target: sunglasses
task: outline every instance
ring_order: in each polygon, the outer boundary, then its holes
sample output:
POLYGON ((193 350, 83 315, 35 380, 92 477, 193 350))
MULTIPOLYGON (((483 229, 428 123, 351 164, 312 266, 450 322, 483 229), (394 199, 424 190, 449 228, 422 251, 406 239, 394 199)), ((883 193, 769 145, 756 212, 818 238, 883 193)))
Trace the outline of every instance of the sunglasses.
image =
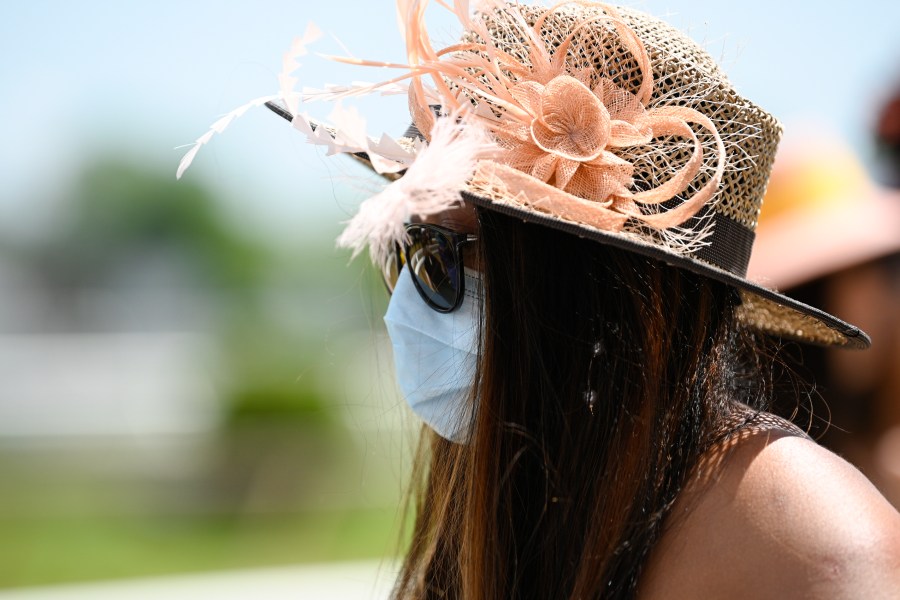
POLYGON ((382 269, 384 280, 389 292, 392 293, 400 276, 401 269, 405 265, 419 294, 428 306, 437 312, 448 313, 459 307, 464 295, 464 268, 462 246, 478 239, 475 235, 458 233, 436 225, 423 223, 406 224, 407 241, 403 244, 398 243, 388 257, 382 269))

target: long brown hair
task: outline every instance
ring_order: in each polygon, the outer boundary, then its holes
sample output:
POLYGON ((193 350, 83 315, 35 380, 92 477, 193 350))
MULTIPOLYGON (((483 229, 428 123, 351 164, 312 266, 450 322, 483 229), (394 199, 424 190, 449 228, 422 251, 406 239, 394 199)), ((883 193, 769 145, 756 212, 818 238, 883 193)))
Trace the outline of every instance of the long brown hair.
POLYGON ((559 598, 628 598, 634 595, 641 570, 675 498, 701 454, 720 433, 736 399, 753 404, 765 401, 765 390, 756 361, 752 338, 735 324, 734 309, 739 301, 737 293, 727 286, 631 253, 482 209, 478 245, 485 295, 479 366, 471 401, 477 402, 470 443, 455 445, 430 433, 423 433, 413 492, 417 511, 412 541, 395 590, 396 598, 534 599, 559 598))

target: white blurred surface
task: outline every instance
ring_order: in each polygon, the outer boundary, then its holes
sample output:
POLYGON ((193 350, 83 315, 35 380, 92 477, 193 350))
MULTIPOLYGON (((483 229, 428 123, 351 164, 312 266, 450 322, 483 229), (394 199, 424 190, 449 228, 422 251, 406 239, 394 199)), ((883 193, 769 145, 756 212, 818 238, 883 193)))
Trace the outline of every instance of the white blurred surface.
POLYGON ((378 600, 387 598, 391 589, 396 571, 394 563, 379 561, 353 562, 258 569, 211 574, 148 578, 110 582, 42 587, 0 592, 0 600, 160 600, 194 600, 213 597, 217 600, 306 600, 378 600))
POLYGON ((197 368, 212 352, 210 341, 199 334, 159 333, 61 334, 57 335, 0 335, 0 438, 44 436, 161 435, 207 432, 215 427, 219 416, 209 373, 197 368))

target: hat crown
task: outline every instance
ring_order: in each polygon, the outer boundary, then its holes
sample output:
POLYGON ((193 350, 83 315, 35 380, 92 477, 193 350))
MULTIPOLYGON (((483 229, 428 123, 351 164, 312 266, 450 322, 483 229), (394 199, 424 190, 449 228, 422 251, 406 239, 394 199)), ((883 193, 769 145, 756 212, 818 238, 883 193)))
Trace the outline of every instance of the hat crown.
MULTIPOLYGON (((491 44, 533 70, 524 79, 535 77, 549 88, 548 76, 563 77, 574 74, 595 90, 611 85, 640 98, 646 110, 678 108, 693 109, 711 120, 725 148, 725 163, 717 191, 701 210, 676 228, 680 232, 704 229, 702 243, 690 245, 679 252, 742 277, 746 272, 757 223, 775 151, 781 136, 781 126, 774 117, 738 94, 712 57, 698 44, 663 21, 636 10, 589 3, 569 3, 550 9, 540 6, 509 5, 479 15, 491 37, 491 44), (540 41, 553 56, 564 46, 566 54, 559 72, 547 74, 530 65, 531 45, 537 42, 522 37, 522 19, 531 27, 540 24, 540 41), (641 56, 635 55, 632 35, 638 39, 649 59, 649 70, 642 69, 641 56)), ((693 160, 694 144, 689 137, 655 136, 647 144, 610 148, 613 154, 633 165, 629 189, 639 192, 660 187, 693 160)), ((671 199, 659 205, 659 212, 671 209, 699 191, 714 177, 720 153, 713 133, 695 123, 690 126, 702 149, 702 163, 688 185, 671 199)), ((624 225, 624 232, 671 250, 672 233, 631 222, 624 225)), ((474 32, 463 37, 463 42, 485 42, 474 32)), ((484 100, 463 91, 469 100, 477 104, 484 100)), ((482 187, 496 189, 496 181, 489 181, 482 187)), ((495 112, 502 113, 502 107, 491 107, 495 112)), ((586 197, 576 189, 574 195, 586 197)))

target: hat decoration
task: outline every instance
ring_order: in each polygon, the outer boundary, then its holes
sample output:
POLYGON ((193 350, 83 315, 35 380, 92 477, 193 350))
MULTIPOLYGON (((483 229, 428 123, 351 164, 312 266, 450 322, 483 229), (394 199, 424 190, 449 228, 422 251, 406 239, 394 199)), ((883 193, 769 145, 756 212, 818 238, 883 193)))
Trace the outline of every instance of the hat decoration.
POLYGON ((480 181, 499 179, 520 203, 609 231, 621 232, 629 219, 662 233, 672 250, 684 250, 704 241, 705 228, 676 229, 715 196, 725 167, 725 147, 711 119, 691 107, 650 103, 655 84, 648 54, 640 39, 611 6, 576 0, 528 13, 521 6, 497 0, 484 0, 472 16, 468 1, 456 0, 451 8, 468 34, 462 42, 437 51, 431 46, 424 20, 427 0, 399 0, 396 5, 407 47, 407 65, 333 56, 333 60, 360 65, 404 69, 406 73, 385 82, 294 93, 296 60, 319 35, 312 25, 285 56, 279 95, 256 100, 221 119, 191 149, 179 169, 180 176, 202 144, 251 106, 281 98, 294 116, 293 125, 313 143, 328 147, 329 153, 365 153, 375 171, 384 174, 405 173, 379 193, 364 202, 337 242, 358 252, 368 245, 376 262, 404 235, 403 224, 414 214, 422 217, 440 212, 460 201, 459 191, 477 174, 480 181), (339 108, 332 114, 333 126, 323 126, 295 110, 299 102, 317 99, 334 100, 373 92, 394 93, 406 91, 415 125, 425 139, 402 146, 385 134, 377 142, 368 137, 357 113, 339 108), (641 82, 633 92, 591 66, 573 64, 569 57, 573 41, 584 28, 606 25, 638 67, 628 78, 641 82), (635 189, 633 153, 660 153, 662 144, 686 139, 694 148, 685 164, 672 167, 668 178, 650 189, 635 189), (580 16, 557 47, 549 47, 540 34, 548 17, 571 6, 589 7, 592 11, 580 16), (715 142, 715 171, 700 188, 669 209, 661 206, 685 193, 704 165, 704 147, 691 125, 705 129, 715 142), (491 36, 487 14, 503 12, 516 39, 525 40, 522 56, 512 55, 491 36))
POLYGON ((295 91, 298 60, 321 33, 312 25, 284 56, 278 93, 251 101, 216 121, 183 157, 177 173, 180 177, 203 145, 251 107, 265 105, 285 118, 312 143, 360 160, 390 183, 362 203, 338 239, 339 246, 352 248, 354 257, 365 248, 379 265, 395 243, 405 239, 404 225, 414 216, 423 218, 466 202, 645 255, 734 286, 742 295, 736 318, 748 327, 782 337, 851 348, 868 347, 869 337, 850 324, 748 280, 746 274, 759 213, 782 128, 774 117, 738 94, 707 52, 669 25, 641 12, 585 0, 563 0, 548 7, 503 0, 436 0, 441 7, 452 12, 465 32, 457 43, 435 50, 424 21, 429 0, 395 0, 407 56, 404 64, 329 55, 324 58, 355 65, 399 70, 399 75, 384 81, 295 91), (404 137, 368 137, 361 115, 340 103, 345 99, 372 94, 406 94, 413 123, 404 137), (324 100, 337 103, 326 123, 301 112, 301 104, 324 100))

